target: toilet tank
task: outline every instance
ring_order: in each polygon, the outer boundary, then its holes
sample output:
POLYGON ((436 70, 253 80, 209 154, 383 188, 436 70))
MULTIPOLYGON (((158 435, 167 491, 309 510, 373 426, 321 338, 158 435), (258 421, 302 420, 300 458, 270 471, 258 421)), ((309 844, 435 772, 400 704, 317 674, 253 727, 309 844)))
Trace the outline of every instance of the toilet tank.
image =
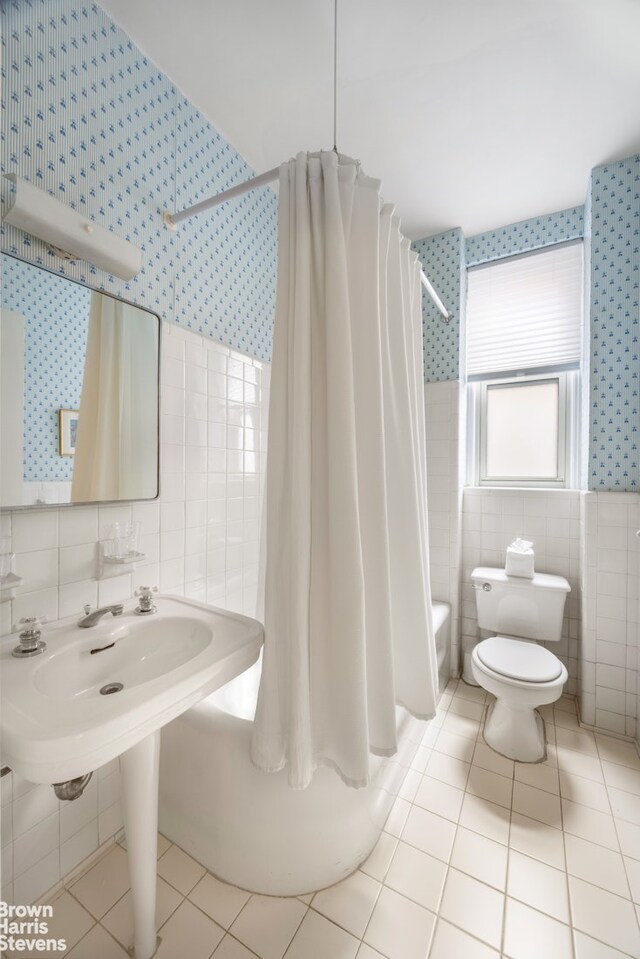
POLYGON ((507 576, 503 568, 479 567, 473 570, 471 577, 475 590, 478 624, 481 628, 500 634, 555 643, 561 639, 562 623, 566 596, 571 590, 566 578, 556 575, 538 573, 531 579, 507 576))

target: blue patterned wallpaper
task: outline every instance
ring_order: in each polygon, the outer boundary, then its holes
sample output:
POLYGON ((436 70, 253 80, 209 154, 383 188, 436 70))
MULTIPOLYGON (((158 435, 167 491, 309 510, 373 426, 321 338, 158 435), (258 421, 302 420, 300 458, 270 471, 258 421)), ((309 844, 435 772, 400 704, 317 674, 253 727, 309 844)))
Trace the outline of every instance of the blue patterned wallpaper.
POLYGON ((415 241, 411 246, 418 254, 424 269, 445 306, 452 315, 452 321, 447 325, 443 323, 441 315, 424 289, 422 296, 424 363, 425 382, 445 381, 458 378, 459 365, 461 320, 460 313, 466 287, 466 272, 464 255, 464 236, 459 228, 445 233, 415 241))
POLYGON ((59 456, 58 413, 59 408, 78 408, 82 386, 91 291, 78 284, 71 284, 64 278, 46 274, 31 265, 9 257, 3 257, 3 306, 19 313, 25 318, 24 417, 30 428, 23 433, 23 478, 27 481, 71 481, 73 459, 59 456))
POLYGON ((538 249, 558 242, 581 238, 584 230, 584 208, 580 206, 526 220, 467 238, 466 243, 466 258, 468 267, 505 257, 538 249))
POLYGON ((590 219, 591 249, 590 276, 591 351, 590 488, 598 490, 639 491, 640 487, 638 446, 640 434, 640 154, 618 162, 597 167, 592 172, 590 180, 590 219))
MULTIPOLYGON (((2 229, 1 248, 80 281, 128 298, 158 312, 164 319, 206 332, 218 340, 262 359, 270 356, 275 293, 277 203, 269 187, 226 205, 213 214, 204 214, 172 233, 161 223, 161 210, 174 210, 253 175, 242 159, 162 72, 155 67, 97 4, 79 0, 2 0, 2 53, 3 119, 1 139, 2 172, 14 172, 142 247, 144 268, 128 284, 83 262, 65 263, 49 254, 44 244, 9 226, 2 229)), ((3 211, 10 187, 2 183, 3 211)))

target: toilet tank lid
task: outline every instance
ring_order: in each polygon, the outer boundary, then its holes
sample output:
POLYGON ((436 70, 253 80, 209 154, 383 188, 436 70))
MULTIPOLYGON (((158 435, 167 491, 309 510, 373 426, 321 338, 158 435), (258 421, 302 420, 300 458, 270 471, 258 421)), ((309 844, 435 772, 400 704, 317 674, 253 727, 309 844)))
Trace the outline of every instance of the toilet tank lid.
POLYGON ((542 573, 536 573, 532 579, 507 575, 504 569, 491 567, 476 567, 471 574, 472 583, 487 582, 494 584, 510 584, 525 589, 530 588, 543 589, 554 591, 570 592, 571 588, 567 580, 563 577, 558 575, 542 573))

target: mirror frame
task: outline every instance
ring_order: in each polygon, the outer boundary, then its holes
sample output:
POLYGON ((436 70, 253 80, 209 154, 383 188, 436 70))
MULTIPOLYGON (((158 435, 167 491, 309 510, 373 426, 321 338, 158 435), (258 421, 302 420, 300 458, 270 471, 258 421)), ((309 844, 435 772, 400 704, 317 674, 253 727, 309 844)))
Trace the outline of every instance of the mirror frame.
MULTIPOLYGON (((6 256, 59 278, 61 278, 91 291, 100 293, 143 311, 156 318, 158 325, 157 399, 157 423, 156 427, 157 445, 156 470, 157 484, 157 491, 154 497, 126 499, 85 501, 76 503, 59 503, 12 505, 7 506, 0 504, 0 514, 31 510, 42 510, 108 506, 117 506, 135 502, 154 502, 159 500, 161 494, 160 451, 161 432, 160 428, 161 418, 161 356, 163 319, 157 312, 126 298, 68 277, 63 272, 26 259, 4 250, 0 250, 0 257, 6 256)), ((3 273, 0 267, 0 278, 3 273)), ((0 435, 0 445, 2 440, 0 435)))

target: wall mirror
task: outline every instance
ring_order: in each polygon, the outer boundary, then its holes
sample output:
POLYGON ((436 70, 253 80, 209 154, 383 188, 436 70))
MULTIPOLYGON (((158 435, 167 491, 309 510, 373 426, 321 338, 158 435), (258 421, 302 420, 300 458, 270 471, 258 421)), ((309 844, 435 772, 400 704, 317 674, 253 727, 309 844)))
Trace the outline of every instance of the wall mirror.
POLYGON ((160 319, 156 314, 110 295, 90 288, 7 254, 1 254, 2 300, 0 315, 0 508, 154 499, 158 494, 159 353, 160 319))

